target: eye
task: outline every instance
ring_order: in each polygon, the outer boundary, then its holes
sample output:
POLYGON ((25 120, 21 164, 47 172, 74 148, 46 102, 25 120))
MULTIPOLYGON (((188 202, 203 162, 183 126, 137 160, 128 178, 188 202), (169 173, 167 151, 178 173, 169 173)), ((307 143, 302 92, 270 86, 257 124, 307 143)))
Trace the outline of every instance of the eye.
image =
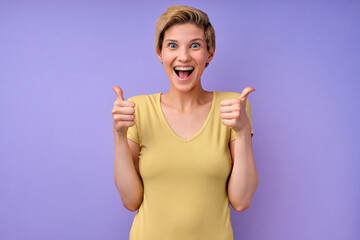
POLYGON ((199 48, 200 46, 201 45, 197 43, 193 43, 191 46, 191 48, 199 48))
POLYGON ((169 46, 171 48, 176 48, 178 46, 174 43, 170 43, 169 46))

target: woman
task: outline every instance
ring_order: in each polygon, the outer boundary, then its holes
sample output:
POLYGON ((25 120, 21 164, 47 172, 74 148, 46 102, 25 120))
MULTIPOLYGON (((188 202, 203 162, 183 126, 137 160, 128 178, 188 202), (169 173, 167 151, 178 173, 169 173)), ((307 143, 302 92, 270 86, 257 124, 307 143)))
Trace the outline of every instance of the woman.
POLYGON ((256 89, 246 87, 241 94, 232 92, 206 91, 201 87, 201 77, 204 70, 213 58, 215 49, 215 34, 206 13, 191 7, 178 5, 169 7, 159 18, 156 24, 155 48, 158 57, 171 83, 169 92, 135 96, 125 101, 121 87, 113 86, 117 96, 112 112, 115 146, 115 182, 124 206, 131 211, 137 210, 130 233, 130 240, 233 240, 233 231, 231 226, 229 201, 233 208, 240 212, 247 208, 259 182, 253 155, 251 138, 253 134, 251 123, 250 105, 247 99, 249 93, 256 89))

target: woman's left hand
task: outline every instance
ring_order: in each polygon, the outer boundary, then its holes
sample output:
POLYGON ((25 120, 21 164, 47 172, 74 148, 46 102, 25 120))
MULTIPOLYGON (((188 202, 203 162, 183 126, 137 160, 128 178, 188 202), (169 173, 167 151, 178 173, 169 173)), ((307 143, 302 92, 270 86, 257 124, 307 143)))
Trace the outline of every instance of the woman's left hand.
POLYGON ((236 99, 225 99, 220 102, 221 106, 220 110, 221 114, 222 122, 223 124, 228 126, 235 130, 236 133, 245 132, 251 133, 251 125, 246 112, 246 103, 249 93, 255 91, 255 89, 251 87, 246 87, 241 94, 240 98, 236 99))

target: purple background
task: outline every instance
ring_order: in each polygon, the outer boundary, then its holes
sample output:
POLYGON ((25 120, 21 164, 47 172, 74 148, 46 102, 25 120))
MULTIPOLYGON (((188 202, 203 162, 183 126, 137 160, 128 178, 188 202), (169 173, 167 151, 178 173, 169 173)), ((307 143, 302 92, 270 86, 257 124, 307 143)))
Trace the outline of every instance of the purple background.
MULTIPOLYGON (((0 0, 0 236, 0 240, 51 239, 127 239, 135 212, 131 212, 124 208, 114 183, 113 170, 114 149, 111 110, 116 97, 111 86, 117 85, 123 88, 125 98, 140 94, 165 93, 169 88, 169 81, 154 52, 154 28, 157 18, 170 4, 166 1, 29 1, 25 2, 0 0)), ((257 89, 250 96, 254 131, 253 146, 259 177, 259 185, 249 209, 239 213, 232 209, 231 218, 236 239, 271 240, 337 239, 360 240, 360 163, 359 139, 360 107, 360 1, 213 1, 205 0, 194 3, 187 1, 175 1, 171 3, 188 4, 207 12, 216 31, 217 47, 215 57, 203 75, 203 87, 208 90, 241 92, 248 85, 257 89)))

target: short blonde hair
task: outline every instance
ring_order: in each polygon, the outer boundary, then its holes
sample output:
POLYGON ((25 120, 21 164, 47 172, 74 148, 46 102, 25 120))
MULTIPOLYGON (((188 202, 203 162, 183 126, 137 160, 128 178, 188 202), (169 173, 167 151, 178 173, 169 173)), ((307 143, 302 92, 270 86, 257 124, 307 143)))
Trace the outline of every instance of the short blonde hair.
POLYGON ((164 34, 167 29, 176 24, 193 23, 199 27, 204 30, 204 33, 207 45, 207 49, 209 53, 214 53, 215 49, 215 32, 212 26, 206 13, 198 9, 189 6, 181 5, 173 5, 168 8, 158 19, 156 23, 155 38, 155 49, 156 53, 160 53, 162 49, 162 46, 164 38, 164 34))

